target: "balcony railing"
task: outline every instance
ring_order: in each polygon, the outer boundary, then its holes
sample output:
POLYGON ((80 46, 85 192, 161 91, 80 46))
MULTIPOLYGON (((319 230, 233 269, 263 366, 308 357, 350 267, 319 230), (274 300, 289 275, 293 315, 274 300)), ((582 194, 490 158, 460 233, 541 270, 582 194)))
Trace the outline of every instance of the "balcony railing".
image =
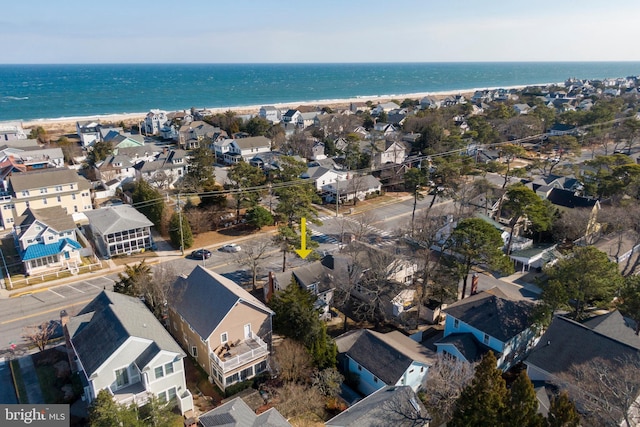
POLYGON ((220 367, 223 373, 227 372, 261 357, 268 354, 268 347, 266 343, 257 336, 254 336, 229 347, 229 350, 219 347, 215 352, 211 352, 210 356, 213 362, 220 367))

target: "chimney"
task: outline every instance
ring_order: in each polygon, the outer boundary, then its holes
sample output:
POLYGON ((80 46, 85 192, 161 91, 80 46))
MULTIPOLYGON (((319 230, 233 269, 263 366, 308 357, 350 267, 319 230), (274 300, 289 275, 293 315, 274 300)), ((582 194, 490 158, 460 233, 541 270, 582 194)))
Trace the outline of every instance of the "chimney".
POLYGON ((275 292, 274 287, 274 282, 275 276, 274 274, 271 270, 268 275, 268 280, 267 284, 264 288, 263 286, 264 298, 267 303, 268 303, 273 296, 275 292))
POLYGON ((62 310, 60 313, 60 321, 65 340, 65 344, 70 368, 75 371, 74 353, 71 346, 70 337, 67 326, 69 321, 69 316, 66 310, 62 310))

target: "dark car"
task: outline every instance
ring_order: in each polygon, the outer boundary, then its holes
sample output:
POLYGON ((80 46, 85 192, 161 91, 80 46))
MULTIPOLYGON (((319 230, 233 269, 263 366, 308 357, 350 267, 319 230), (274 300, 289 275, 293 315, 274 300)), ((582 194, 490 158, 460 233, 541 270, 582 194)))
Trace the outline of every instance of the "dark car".
POLYGON ((191 258, 196 259, 208 259, 210 258, 212 254, 210 250, 204 249, 200 249, 193 251, 191 254, 191 258))

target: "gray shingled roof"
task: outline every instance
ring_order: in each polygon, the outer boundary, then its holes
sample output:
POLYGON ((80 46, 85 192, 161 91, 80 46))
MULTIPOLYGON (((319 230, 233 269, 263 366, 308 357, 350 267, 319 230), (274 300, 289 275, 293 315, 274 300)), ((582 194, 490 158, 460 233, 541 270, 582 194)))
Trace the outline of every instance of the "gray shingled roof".
POLYGON ((385 427, 389 426, 398 427, 415 427, 427 425, 431 418, 420 400, 409 386, 388 386, 380 389, 347 409, 324 424, 329 427, 385 427))
POLYGON ((153 226, 153 223, 149 220, 141 213, 131 206, 127 205, 117 205, 84 212, 88 218, 92 227, 99 231, 104 236, 117 232, 140 228, 153 226))
POLYGON ((414 360, 429 364, 434 360, 436 354, 405 336, 410 343, 395 335, 383 334, 365 329, 358 329, 346 333, 336 338, 336 343, 339 353, 345 353, 355 361, 381 380, 386 384, 396 384, 397 382, 414 360))
POLYGON ((262 312, 274 314, 269 308, 234 282, 227 278, 198 265, 194 269, 187 278, 179 277, 174 284, 170 296, 169 303, 202 338, 208 338, 222 320, 236 303, 243 302, 249 304, 262 312))
POLYGON ((178 354, 181 358, 185 355, 179 346, 153 315, 139 299, 109 291, 103 291, 86 306, 82 309, 78 315, 70 318, 67 326, 73 345, 86 372, 89 377, 116 351, 120 348, 129 337, 137 337, 151 340, 152 344, 138 358, 140 363, 139 368, 143 368, 159 350, 164 350, 178 354))
POLYGON ((36 220, 40 221, 58 232, 70 230, 75 230, 76 226, 71 215, 67 214, 65 209, 59 206, 55 206, 51 207, 38 209, 27 208, 25 219, 19 224, 22 226, 23 231, 26 230, 26 226, 30 225, 36 220))
POLYGON ((200 424, 204 427, 251 427, 255 426, 278 427, 291 427, 291 425, 275 408, 271 408, 258 416, 241 398, 237 397, 215 408, 199 417, 200 424))
POLYGON ((445 313, 501 341, 506 342, 532 325, 530 319, 534 305, 526 301, 514 301, 485 292, 481 292, 452 304, 445 309, 445 313))
POLYGON ((537 344, 525 360, 526 364, 533 365, 551 374, 556 375, 566 371, 573 365, 585 363, 596 358, 614 360, 627 355, 637 357, 639 350, 635 348, 605 335, 577 322, 557 315, 551 323, 537 344))
POLYGON ((79 189, 89 189, 90 185, 89 181, 79 175, 75 171, 65 168, 53 168, 41 170, 18 173, 14 173, 9 177, 10 185, 14 192, 19 192, 25 190, 35 189, 73 183, 77 183, 79 189))
POLYGON ((621 342, 634 347, 640 350, 640 337, 635 334, 634 327, 629 319, 624 318, 618 310, 589 319, 582 323, 595 331, 621 342))
POLYGON ((453 345, 463 355, 467 361, 472 362, 478 361, 490 350, 495 351, 478 341, 472 333, 459 333, 457 334, 452 334, 442 338, 435 343, 436 347, 440 345, 447 344, 453 345))

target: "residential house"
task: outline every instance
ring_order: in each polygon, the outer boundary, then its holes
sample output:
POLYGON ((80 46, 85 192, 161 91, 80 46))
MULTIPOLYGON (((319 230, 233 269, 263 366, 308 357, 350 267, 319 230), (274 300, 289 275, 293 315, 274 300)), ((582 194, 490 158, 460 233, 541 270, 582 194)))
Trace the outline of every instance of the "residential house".
MULTIPOLYGON (((569 379, 576 377, 572 372, 573 367, 591 363, 603 364, 608 363, 616 365, 625 359, 636 360, 640 357, 640 339, 626 320, 617 311, 590 319, 582 324, 559 315, 555 316, 537 344, 524 361, 529 378, 533 381, 539 381, 551 386, 560 387, 569 391, 570 398, 575 402, 579 411, 583 409, 581 402, 584 397, 577 393, 576 384, 569 379)), ((622 412, 613 406, 610 414, 616 414, 622 422, 622 412)), ((635 396, 629 396, 636 400, 633 406, 637 408, 639 396, 635 390, 635 396)))
POLYGON ((326 422, 325 427, 370 427, 383 426, 406 427, 429 427, 431 418, 423 404, 411 387, 405 386, 387 386, 381 388, 343 411, 326 422))
POLYGON ((115 179, 121 181, 127 179, 132 180, 136 175, 136 170, 134 166, 141 161, 131 157, 132 156, 117 154, 119 155, 108 155, 103 161, 96 163, 93 167, 96 179, 105 182, 115 179))
POLYGON ((89 224, 84 229, 86 235, 93 243, 97 252, 107 259, 114 256, 135 253, 151 249, 154 245, 150 229, 154 225, 145 216, 130 205, 117 205, 98 209, 85 213, 89 220, 89 224))
MULTIPOLYGON (((308 170, 301 175, 301 178, 308 179, 313 182, 316 191, 321 192, 325 191, 325 187, 335 183, 339 180, 343 181, 346 179, 346 175, 335 170, 320 166, 313 166, 306 169, 308 170)), ((346 189, 346 184, 342 187, 346 189)))
POLYGON ((566 124, 554 123, 550 129, 549 127, 548 134, 551 136, 574 135, 577 130, 575 126, 566 124))
POLYGON ((75 171, 65 168, 48 168, 42 170, 14 173, 9 177, 6 185, 7 191, 0 196, 0 213, 1 221, 0 228, 12 227, 19 216, 25 214, 27 208, 38 209, 55 206, 60 206, 64 208, 66 213, 85 212, 93 209, 92 204, 89 181, 78 175, 75 171))
POLYGON ((57 147, 44 149, 37 146, 35 147, 29 147, 21 148, 7 147, 0 150, 0 177, 2 190, 6 191, 6 180, 12 173, 19 172, 24 172, 49 168, 59 168, 64 167, 64 155, 61 149, 57 147))
POLYGON ((240 161, 249 162, 252 158, 261 153, 269 152, 271 149, 271 141, 267 138, 263 136, 258 136, 254 137, 250 137, 234 139, 230 140, 226 139, 213 145, 216 153, 216 157, 222 160, 225 164, 234 164, 240 161))
POLYGON ((181 126, 178 131, 178 143, 180 148, 185 149, 193 149, 198 147, 201 141, 208 140, 212 142, 219 137, 223 139, 228 137, 227 133, 221 129, 213 126, 203 121, 194 121, 189 123, 188 123, 181 126))
POLYGON ((314 111, 315 112, 304 112, 299 115, 296 122, 297 126, 303 129, 311 126, 314 125, 316 117, 320 115, 319 113, 314 111))
POLYGON ((323 187, 325 194, 325 200, 332 201, 339 199, 341 203, 347 202, 356 199, 362 201, 368 196, 374 194, 380 194, 382 185, 379 180, 371 175, 351 176, 347 175, 345 180, 340 179, 323 187))
POLYGON ((78 136, 79 136, 82 147, 88 147, 92 146, 96 142, 102 141, 101 132, 100 134, 101 125, 99 122, 93 121, 77 121, 76 124, 76 131, 78 136))
POLYGON ((527 104, 515 104, 514 103, 513 108, 518 115, 525 115, 531 112, 532 108, 527 104))
MULTIPOLYGON (((621 273, 625 276, 635 274, 638 264, 638 254, 640 251, 640 240, 637 233, 632 230, 620 230, 600 237, 593 242, 593 246, 607 255, 610 261, 618 264, 621 273)), ((586 244, 585 239, 581 239, 577 244, 582 245, 586 244)))
POLYGON ((0 142, 12 141, 19 140, 27 140, 27 135, 22 127, 21 123, 2 123, 0 126, 0 142))
POLYGON ((162 128, 168 121, 167 115, 164 111, 157 109, 152 109, 145 117, 143 124, 145 134, 150 134, 154 135, 159 134, 162 128))
POLYGON ((331 316, 330 309, 335 288, 331 271, 327 268, 319 261, 314 262, 294 269, 286 272, 270 272, 267 285, 263 288, 265 300, 268 302, 275 293, 285 290, 294 281, 298 286, 316 296, 316 301, 313 307, 319 312, 320 316, 323 320, 330 320, 331 316))
POLYGON ((478 361, 487 351, 493 351, 498 359, 497 367, 503 370, 507 370, 521 359, 535 345, 536 333, 531 320, 534 306, 531 302, 523 300, 512 300, 504 293, 496 288, 472 295, 450 305, 443 311, 446 313, 444 335, 441 340, 435 343, 439 353, 448 354, 460 360, 471 362, 478 361))
POLYGON ((323 160, 327 158, 325 154, 325 146, 324 142, 318 141, 316 141, 313 145, 311 149, 311 155, 310 160, 323 160))
POLYGON ((424 387, 429 367, 435 362, 436 354, 432 351, 397 331, 381 333, 366 329, 356 329, 341 335, 335 339, 339 354, 338 358, 339 368, 345 376, 358 375, 358 391, 367 396, 387 386, 409 386, 414 392, 424 387))
POLYGON ((288 125, 289 124, 297 126, 298 124, 302 119, 302 113, 299 111, 295 109, 288 109, 282 117, 282 121, 284 125, 288 125))
POLYGON ((143 406, 154 396, 161 402, 176 403, 182 414, 193 409, 193 398, 186 386, 184 363, 185 353, 148 309, 140 299, 105 290, 100 293, 75 316, 69 317, 65 311, 61 312, 61 320, 72 368, 80 373, 85 404, 90 404, 101 390, 108 390, 117 404, 143 406))
POLYGON ((402 164, 406 158, 408 151, 404 143, 395 141, 382 141, 379 150, 375 150, 372 154, 372 161, 375 168, 388 164, 402 164))
POLYGON ((39 209, 27 209, 26 214, 17 221, 14 235, 26 275, 31 275, 53 269, 75 271, 81 262, 81 246, 76 235, 76 225, 71 216, 60 205, 47 208, 39 209))
POLYGON ((392 110, 399 109, 400 109, 400 106, 393 102, 386 102, 384 103, 380 103, 370 111, 373 116, 377 116, 384 112, 387 113, 392 110))
POLYGON ((374 131, 378 132, 381 136, 385 137, 385 138, 395 134, 398 130, 392 124, 383 122, 376 122, 374 125, 374 131))
POLYGON ((291 427, 291 425, 273 406, 260 414, 256 414, 240 397, 237 397, 199 416, 198 421, 200 426, 207 427, 291 427))
POLYGON ((181 276, 174 284, 169 301, 169 323, 171 332, 222 390, 235 383, 249 379, 267 370, 267 361, 270 351, 273 312, 262 303, 234 282, 201 266, 197 266, 188 276, 181 276))
MULTIPOLYGON (((287 156, 283 153, 278 151, 267 151, 258 154, 249 160, 249 164, 253 166, 261 168, 267 174, 271 171, 275 171, 280 169, 281 156, 287 156)), ((296 155, 291 157, 293 157, 296 161, 304 162, 306 160, 296 155)))
POLYGON ((184 150, 168 150, 166 149, 157 155, 154 161, 142 161, 134 165, 136 172, 136 177, 142 179, 159 188, 173 188, 174 184, 185 175, 187 167, 187 162, 186 158, 187 152, 184 150))
POLYGON ((437 99, 433 97, 425 97, 420 100, 420 108, 423 109, 436 109, 440 107, 441 102, 437 99))
POLYGON ((259 116, 269 121, 273 124, 278 124, 281 120, 281 114, 280 110, 273 106, 262 106, 259 111, 259 116))
POLYGON ((112 154, 119 154, 119 150, 126 148, 137 147, 144 147, 144 136, 140 135, 135 135, 128 133, 118 133, 113 131, 104 136, 104 142, 110 142, 112 146, 112 154))

